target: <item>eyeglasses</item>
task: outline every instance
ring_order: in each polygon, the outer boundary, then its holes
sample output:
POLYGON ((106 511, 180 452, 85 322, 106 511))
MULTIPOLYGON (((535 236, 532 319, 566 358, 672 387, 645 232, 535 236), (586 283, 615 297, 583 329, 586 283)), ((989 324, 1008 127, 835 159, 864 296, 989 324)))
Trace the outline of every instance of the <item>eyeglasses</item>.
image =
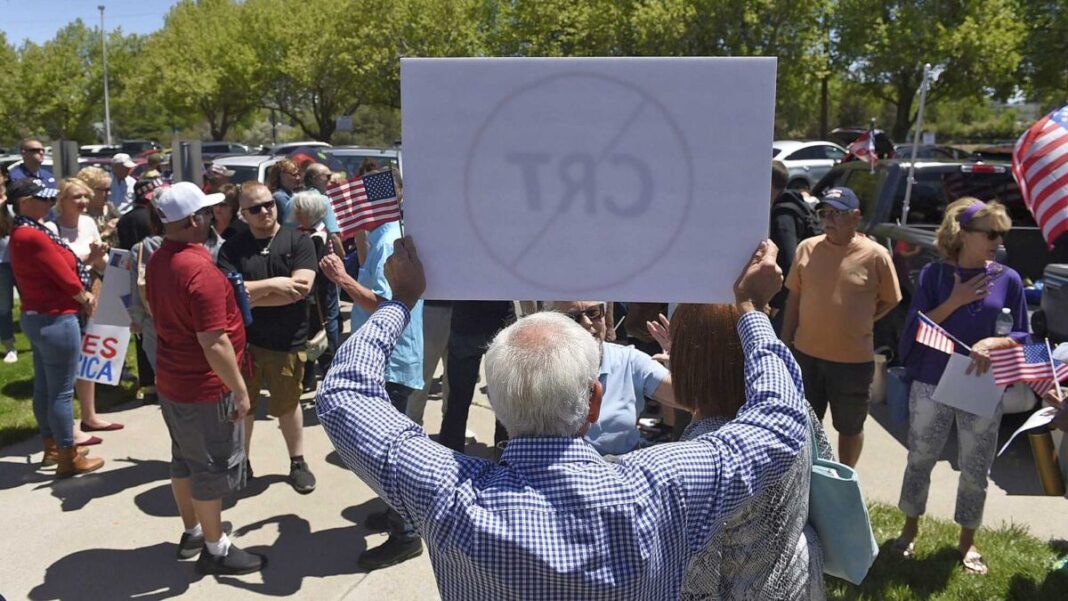
POLYGON ((603 304, 599 304, 592 307, 582 310, 564 312, 565 315, 577 323, 581 324, 584 316, 592 322, 605 318, 605 307, 603 304))
POLYGON ((978 229, 978 228, 973 229, 969 228, 963 228, 965 232, 985 234, 989 241, 993 241, 1005 237, 1008 233, 1008 231, 978 229))
POLYGON ((253 205, 243 209, 245 211, 249 214, 253 215, 257 215, 264 211, 272 209, 275 207, 275 200, 271 200, 259 204, 253 205))
POLYGON ((828 208, 825 208, 817 210, 817 214, 820 219, 830 219, 851 213, 851 211, 847 210, 840 210, 828 208))
POLYGON ((23 152, 32 153, 44 153, 45 149, 42 147, 38 147, 34 148, 23 148, 22 150, 23 152))

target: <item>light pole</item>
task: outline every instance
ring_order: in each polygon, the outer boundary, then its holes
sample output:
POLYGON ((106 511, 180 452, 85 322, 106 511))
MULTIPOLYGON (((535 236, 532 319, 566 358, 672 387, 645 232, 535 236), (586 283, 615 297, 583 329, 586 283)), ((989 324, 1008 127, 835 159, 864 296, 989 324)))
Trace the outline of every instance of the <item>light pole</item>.
POLYGON ((103 56, 103 71, 105 124, 106 144, 110 147, 112 144, 109 99, 108 74, 107 59, 106 31, 104 24, 104 17, 105 5, 98 5, 101 21, 101 33, 103 56))

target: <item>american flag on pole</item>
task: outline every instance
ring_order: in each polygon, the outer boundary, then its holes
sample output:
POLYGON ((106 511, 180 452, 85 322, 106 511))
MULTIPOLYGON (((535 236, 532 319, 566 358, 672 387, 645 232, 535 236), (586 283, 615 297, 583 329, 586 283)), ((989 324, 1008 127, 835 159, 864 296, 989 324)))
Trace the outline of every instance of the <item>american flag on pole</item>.
POLYGON ((1049 352, 1044 344, 1024 344, 1002 349, 992 350, 990 354, 995 382, 998 386, 1006 386, 1025 381, 1040 395, 1054 385, 1054 379, 1058 382, 1068 377, 1068 365, 1055 359, 1051 359, 1049 352))
POLYGON ((1068 105, 1041 119, 1023 134, 1016 144, 1012 156, 1012 169, 1026 203, 1050 247, 1056 239, 1068 229, 1068 105))
POLYGON ((947 334, 945 330, 922 313, 918 313, 918 321, 915 341, 948 354, 954 353, 954 342, 947 334))
POLYGON ((848 150, 852 155, 874 167, 878 162, 878 157, 876 153, 874 131, 869 129, 858 137, 849 145, 848 150))
POLYGON ((327 194, 336 215, 342 239, 346 238, 358 230, 372 230, 383 224, 399 220, 401 216, 400 202, 396 190, 392 170, 389 169, 355 178, 327 189, 327 194))

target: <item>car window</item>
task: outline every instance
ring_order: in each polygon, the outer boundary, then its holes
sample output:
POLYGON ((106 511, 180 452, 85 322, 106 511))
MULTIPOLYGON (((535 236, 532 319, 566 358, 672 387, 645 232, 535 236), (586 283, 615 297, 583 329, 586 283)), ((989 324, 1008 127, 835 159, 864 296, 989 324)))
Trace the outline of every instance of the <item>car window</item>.
POLYGON ((826 157, 822 148, 818 146, 813 146, 799 149, 788 156, 785 160, 824 160, 826 157))
POLYGON ((257 181, 258 177, 258 168, 250 166, 238 166, 228 165, 227 168, 234 171, 234 175, 230 178, 230 182, 234 184, 239 184, 250 181, 257 181))
POLYGON ((781 149, 777 149, 773 148, 772 151, 772 159, 781 153, 781 149))
POLYGON ((843 160, 845 154, 842 150, 834 146, 826 145, 822 147, 824 152, 825 158, 837 161, 843 160))

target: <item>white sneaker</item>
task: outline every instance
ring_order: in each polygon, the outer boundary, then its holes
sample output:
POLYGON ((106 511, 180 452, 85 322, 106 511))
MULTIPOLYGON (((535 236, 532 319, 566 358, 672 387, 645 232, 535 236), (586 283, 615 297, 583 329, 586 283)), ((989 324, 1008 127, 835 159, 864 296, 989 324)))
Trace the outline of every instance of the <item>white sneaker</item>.
POLYGON ((18 356, 16 350, 13 349, 8 351, 4 357, 3 362, 8 364, 12 364, 18 362, 18 356))

